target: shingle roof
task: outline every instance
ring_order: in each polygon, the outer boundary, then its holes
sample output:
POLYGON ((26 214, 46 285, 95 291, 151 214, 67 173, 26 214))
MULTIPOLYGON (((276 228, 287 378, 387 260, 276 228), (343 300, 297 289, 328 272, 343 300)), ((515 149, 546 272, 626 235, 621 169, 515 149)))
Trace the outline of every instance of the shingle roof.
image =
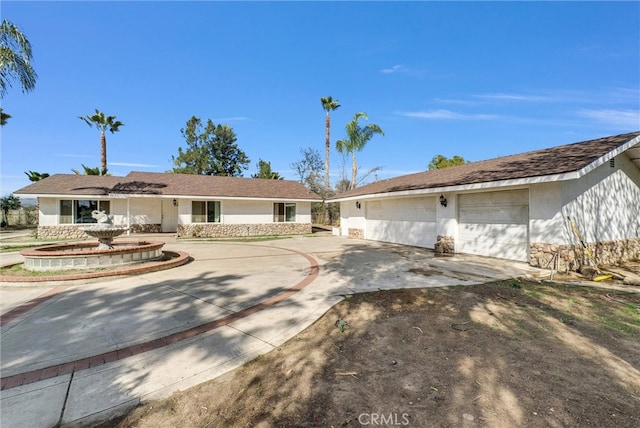
POLYGON ((126 177, 108 176, 95 176, 63 174, 56 174, 18 190, 15 194, 26 195, 82 195, 105 196, 111 194, 134 195, 144 195, 202 197, 257 198, 293 200, 321 200, 320 196, 312 192, 300 183, 288 180, 274 180, 234 177, 163 173, 131 172, 126 177))
POLYGON ((497 158, 436 170, 417 173, 379 181, 336 195, 332 200, 375 194, 448 187, 527 178, 555 175, 578 171, 636 137, 640 136, 640 132, 636 132, 602 138, 497 158))

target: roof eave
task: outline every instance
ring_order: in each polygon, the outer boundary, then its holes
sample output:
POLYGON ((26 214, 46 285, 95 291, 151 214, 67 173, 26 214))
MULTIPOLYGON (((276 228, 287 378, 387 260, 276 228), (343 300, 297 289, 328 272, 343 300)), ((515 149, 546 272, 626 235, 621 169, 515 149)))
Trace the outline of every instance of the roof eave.
POLYGON ((252 197, 248 196, 238 197, 210 195, 205 196, 170 194, 165 195, 151 194, 124 194, 120 193, 100 194, 64 194, 60 193, 54 194, 32 193, 14 193, 19 197, 35 197, 58 198, 65 199, 76 198, 113 199, 147 198, 170 199, 182 199, 205 200, 215 199, 222 200, 236 200, 269 201, 282 201, 284 200, 294 202, 322 202, 322 199, 315 198, 285 197, 252 197))
POLYGON ((571 180, 579 178, 577 171, 567 173, 505 180, 487 182, 466 184, 462 185, 447 186, 392 192, 385 192, 350 196, 343 198, 338 198, 330 199, 329 202, 344 202, 362 199, 374 199, 396 197, 402 197, 426 195, 454 192, 470 191, 503 188, 525 187, 534 184, 571 180))

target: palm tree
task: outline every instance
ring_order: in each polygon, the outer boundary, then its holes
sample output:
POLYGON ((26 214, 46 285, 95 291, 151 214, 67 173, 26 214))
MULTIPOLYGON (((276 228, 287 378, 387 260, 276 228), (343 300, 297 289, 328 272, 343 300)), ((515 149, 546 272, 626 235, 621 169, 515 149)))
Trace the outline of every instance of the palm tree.
POLYGON ((385 135, 383 131, 377 124, 369 124, 363 127, 360 126, 358 122, 360 118, 368 120, 366 113, 360 112, 355 114, 353 119, 346 126, 347 140, 338 140, 336 143, 337 150, 341 153, 351 153, 352 159, 352 176, 350 185, 350 189, 354 189, 356 186, 357 165, 356 158, 356 151, 362 150, 366 144, 370 141, 375 134, 385 135))
POLYGON ((4 112, 2 108, 0 108, 0 126, 5 126, 7 123, 8 119, 12 118, 10 117, 12 116, 4 112))
POLYGON ((330 148, 330 112, 340 107, 339 100, 333 100, 331 96, 327 97, 321 97, 322 108, 326 111, 326 115, 325 124, 326 128, 325 139, 325 189, 327 192, 330 188, 329 170, 330 168, 329 162, 330 148))
POLYGON ((81 163, 83 170, 82 174, 79 170, 71 168, 73 169, 70 170, 75 173, 77 175, 92 175, 96 176, 105 175, 110 175, 107 170, 106 168, 102 169, 99 167, 89 167, 81 163))
POLYGON ((25 171, 25 173, 28 177, 31 182, 36 182, 41 180, 50 176, 50 174, 48 173, 41 173, 34 171, 25 171))
POLYGON ((89 125, 91 128, 94 124, 101 132, 100 146, 101 152, 101 167, 102 175, 106 175, 107 168, 106 145, 106 137, 105 132, 107 129, 112 133, 119 131, 119 127, 125 125, 121 122, 115 120, 117 116, 105 116, 105 114, 97 109, 95 109, 95 115, 79 116, 79 118, 89 125))
POLYGON ((8 88, 12 86, 11 81, 19 79, 23 92, 28 92, 34 90, 37 75, 31 64, 32 55, 30 42, 28 40, 15 25, 5 18, 0 25, 0 98, 3 98, 8 88))

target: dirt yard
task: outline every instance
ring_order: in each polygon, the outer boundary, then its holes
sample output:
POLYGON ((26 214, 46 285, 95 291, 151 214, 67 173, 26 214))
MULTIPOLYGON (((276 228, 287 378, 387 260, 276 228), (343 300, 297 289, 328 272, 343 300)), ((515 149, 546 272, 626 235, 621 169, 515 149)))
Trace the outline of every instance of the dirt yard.
POLYGON ((369 426, 446 427, 640 427, 640 288, 634 293, 568 285, 512 280, 467 287, 390 291, 354 295, 334 307, 324 317, 283 346, 226 375, 160 401, 144 404, 110 427, 354 427, 369 426))

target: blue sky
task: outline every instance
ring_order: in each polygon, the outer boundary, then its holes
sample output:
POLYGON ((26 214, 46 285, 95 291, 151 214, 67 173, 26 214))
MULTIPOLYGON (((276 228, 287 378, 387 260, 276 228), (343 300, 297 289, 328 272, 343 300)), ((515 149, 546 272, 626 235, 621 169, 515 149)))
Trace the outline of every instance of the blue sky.
MULTIPOLYGON (((98 109, 124 122, 120 132, 107 135, 109 172, 125 176, 131 170, 161 172, 172 169, 171 158, 184 143, 180 130, 191 116, 229 124, 237 134, 239 146, 252 162, 244 177, 254 174, 259 158, 270 162, 273 169, 289 179, 296 179, 290 164, 301 159, 300 149, 314 147, 324 156, 325 115, 319 97, 332 96, 343 106, 332 113, 332 143, 345 136, 344 127, 356 112, 364 111, 387 135, 374 137, 358 156, 361 172, 379 166, 378 179, 425 170, 434 154, 459 155, 473 161, 632 131, 640 130, 640 2, 627 2, 73 2, 2 1, 1 15, 18 25, 31 42, 38 79, 34 92, 23 94, 16 83, 2 101, 2 108, 13 116, 2 130, 2 195, 29 184, 24 171, 71 173, 71 168, 99 165, 99 132, 77 119, 98 109)), ((333 149, 331 155, 331 175, 334 182, 340 178, 344 159, 333 149)))

